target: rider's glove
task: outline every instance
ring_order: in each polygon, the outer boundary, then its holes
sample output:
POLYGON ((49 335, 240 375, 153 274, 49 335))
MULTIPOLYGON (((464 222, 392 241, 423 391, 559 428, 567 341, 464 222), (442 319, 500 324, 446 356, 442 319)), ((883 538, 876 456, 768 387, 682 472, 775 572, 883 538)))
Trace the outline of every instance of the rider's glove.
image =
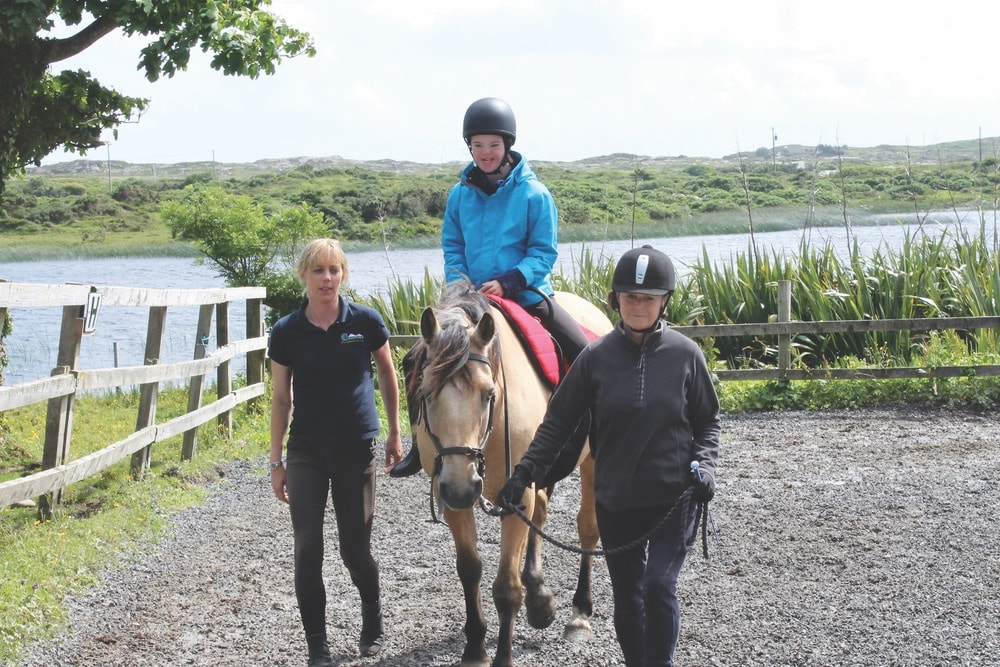
POLYGON ((531 483, 530 475, 524 467, 517 465, 514 469, 511 476, 505 483, 498 495, 498 505, 504 509, 511 510, 515 508, 520 509, 524 509, 523 498, 526 489, 531 483))

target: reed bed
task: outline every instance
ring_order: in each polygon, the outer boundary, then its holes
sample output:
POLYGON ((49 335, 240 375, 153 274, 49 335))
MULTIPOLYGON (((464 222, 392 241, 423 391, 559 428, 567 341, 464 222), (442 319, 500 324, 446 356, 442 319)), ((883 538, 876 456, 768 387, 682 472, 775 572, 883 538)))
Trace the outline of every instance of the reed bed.
MULTIPOLYGON (((778 281, 792 281, 792 320, 805 321, 874 320, 997 315, 1000 290, 1000 260, 997 249, 997 230, 983 225, 978 230, 956 227, 932 235, 919 229, 907 233, 898 248, 881 245, 867 252, 854 242, 846 254, 835 250, 830 243, 811 245, 804 240, 791 252, 780 249, 760 250, 749 241, 746 249, 725 262, 711 261, 707 250, 680 280, 667 316, 674 325, 760 323, 773 321, 777 313, 778 281)), ((862 362, 869 365, 910 365, 926 351, 930 336, 924 332, 902 332, 796 335, 792 341, 796 365, 805 368, 837 367, 862 362)), ((375 296, 371 304, 381 312, 391 330, 400 333, 417 333, 421 309, 437 301, 443 282, 426 272, 420 285, 397 279, 390 283, 387 297, 375 296)), ((571 271, 552 275, 555 288, 583 296, 616 319, 605 302, 616 258, 584 248, 572 260, 571 271)), ((720 338, 706 343, 708 356, 717 365, 729 368, 765 367, 776 362, 774 341, 757 336, 720 338)), ((957 335, 969 354, 991 355, 1000 352, 1000 343, 996 330, 960 331, 957 335)))

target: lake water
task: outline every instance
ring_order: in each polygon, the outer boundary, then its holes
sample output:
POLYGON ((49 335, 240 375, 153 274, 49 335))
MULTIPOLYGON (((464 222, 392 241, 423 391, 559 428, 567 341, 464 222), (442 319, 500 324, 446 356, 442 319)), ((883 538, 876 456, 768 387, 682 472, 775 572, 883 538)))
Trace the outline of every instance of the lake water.
MULTIPOLYGON (((53 259, 48 261, 0 263, 0 278, 15 282, 53 284, 72 283, 111 286, 194 289, 225 286, 209 264, 190 258, 160 258, 53 259)), ((57 360, 61 308, 12 308, 14 330, 6 342, 10 362, 4 373, 7 386, 49 376, 57 360)), ((117 366, 142 365, 148 308, 109 307, 101 310, 96 333, 83 338, 79 368, 86 369, 114 367, 117 343, 117 366)), ((391 250, 349 253, 350 285, 361 296, 384 292, 390 279, 421 281, 426 269, 433 277, 444 274, 440 248, 391 250)), ((737 234, 635 240, 634 245, 648 243, 672 256, 680 273, 699 260, 705 247, 713 261, 725 261, 748 249, 749 235, 737 234)), ((168 364, 193 358, 198 307, 173 307, 168 310, 162 360, 168 364)), ((805 233, 810 244, 832 243, 833 250, 847 252, 846 231, 842 226, 755 234, 758 248, 795 252, 805 233)), ((915 224, 900 224, 907 216, 896 214, 873 217, 874 226, 855 226, 852 231, 866 254, 881 246, 898 247, 905 234, 915 230, 915 224)), ((561 244, 558 271, 571 275, 574 263, 586 245, 594 255, 617 258, 634 244, 627 240, 561 244)), ((240 303, 230 309, 230 332, 233 340, 245 337, 245 314, 240 303)), ((930 216, 923 228, 933 234, 957 223, 954 212, 930 216)), ((970 211, 961 224, 969 232, 978 229, 978 215, 970 211)), ((241 372, 240 360, 234 358, 234 371, 241 372)))

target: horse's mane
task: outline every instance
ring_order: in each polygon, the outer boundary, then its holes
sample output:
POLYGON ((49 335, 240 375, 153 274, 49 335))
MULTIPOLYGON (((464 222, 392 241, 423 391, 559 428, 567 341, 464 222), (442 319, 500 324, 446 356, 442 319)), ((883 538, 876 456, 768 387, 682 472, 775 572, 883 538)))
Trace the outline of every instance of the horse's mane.
MULTIPOLYGON (((450 380, 458 376, 459 381, 468 376, 467 363, 470 352, 470 338, 473 329, 490 309, 490 301, 468 282, 454 282, 446 287, 440 300, 433 308, 440 330, 429 346, 422 338, 415 347, 416 368, 421 369, 430 369, 426 383, 421 384, 420 391, 423 396, 435 395, 450 380)), ((488 351, 491 368, 498 369, 499 353, 498 346, 492 344, 488 351)), ((414 384, 420 383, 420 371, 414 374, 414 384)))

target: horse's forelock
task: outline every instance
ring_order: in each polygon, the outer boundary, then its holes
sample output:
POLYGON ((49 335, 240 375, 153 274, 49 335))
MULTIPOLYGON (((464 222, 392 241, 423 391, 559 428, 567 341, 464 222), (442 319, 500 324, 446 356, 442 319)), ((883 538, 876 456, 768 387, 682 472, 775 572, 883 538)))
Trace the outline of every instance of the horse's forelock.
MULTIPOLYGON (((454 378, 468 376, 467 363, 470 351, 470 334, 489 306, 487 299, 476 292, 463 291, 447 292, 439 307, 435 307, 434 311, 440 329, 427 347, 426 367, 430 370, 426 385, 422 388, 425 396, 439 393, 446 383, 454 378), (449 295, 457 298, 449 299, 449 295)), ((497 346, 491 344, 489 353, 491 368, 497 368, 498 356, 497 346)))
POLYGON ((463 367, 468 357, 469 345, 469 337, 467 331, 469 323, 463 311, 455 309, 435 310, 439 330, 428 346, 426 364, 429 373, 425 376, 426 380, 425 393, 429 395, 437 394, 448 380, 463 367))

